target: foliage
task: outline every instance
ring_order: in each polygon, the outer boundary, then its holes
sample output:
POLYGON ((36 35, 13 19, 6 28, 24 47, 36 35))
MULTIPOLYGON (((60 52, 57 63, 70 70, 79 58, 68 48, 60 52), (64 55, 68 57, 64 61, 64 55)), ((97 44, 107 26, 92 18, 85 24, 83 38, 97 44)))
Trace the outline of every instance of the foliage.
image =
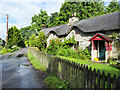
POLYGON ((38 46, 37 45, 37 38, 35 34, 34 34, 30 37, 29 42, 29 46, 34 47, 38 46))
MULTIPOLYGON (((39 32, 38 37, 34 34, 30 37, 29 42, 29 46, 34 47, 38 47, 41 52, 42 50, 43 52, 46 41, 46 38, 44 32, 39 32)), ((27 43, 27 42, 26 41, 26 43, 27 43)))
POLYGON ((69 39, 65 40, 67 39, 65 38, 64 37, 63 48, 68 49, 66 48, 71 48, 71 47, 78 42, 75 41, 75 37, 73 35, 72 39, 70 36, 69 39))
POLYGON ((76 42, 74 36, 71 38, 71 37, 68 39, 64 39, 64 42, 61 42, 61 39, 56 38, 55 41, 53 38, 50 42, 50 45, 46 48, 46 52, 52 55, 57 55, 59 53, 59 49, 60 50, 60 54, 64 54, 65 55, 65 52, 68 52, 63 49, 65 49, 70 48, 75 44, 76 44, 76 42), (61 51, 62 48, 63 50, 61 51), (64 53, 62 53, 63 51, 64 53))
POLYGON ((58 12, 54 12, 56 13, 52 13, 50 18, 48 27, 52 27, 60 25, 58 23, 59 19, 59 15, 58 12))
POLYGON ((47 71, 44 65, 43 65, 38 61, 40 60, 34 59, 36 58, 32 55, 33 54, 28 51, 28 57, 30 61, 35 69, 39 69, 45 72, 47 71))
POLYGON ((19 49, 20 49, 20 47, 14 46, 10 49, 10 48, 1 47, 2 49, 0 51, 0 55, 1 55, 5 54, 10 53, 19 49))
POLYGON ((87 48, 84 50, 81 49, 75 50, 71 48, 66 48, 68 49, 63 49, 59 50, 58 55, 72 58, 77 58, 83 60, 87 60, 91 58, 90 55, 90 51, 89 53, 87 48))
POLYGON ((29 43, 29 41, 27 40, 24 42, 27 47, 28 47, 29 43))
POLYGON ((107 8, 106 6, 106 13, 110 13, 115 12, 120 10, 120 5, 116 0, 112 0, 108 6, 107 8))
POLYGON ((18 50, 22 47, 13 46, 10 48, 14 51, 18 50))
POLYGON ((8 33, 8 44, 7 42, 8 46, 9 48, 10 46, 10 48, 15 45, 18 46, 24 47, 25 46, 23 41, 22 40, 20 30, 18 29, 14 26, 14 27, 9 28, 8 33))
POLYGON ((31 26, 32 24, 31 29, 31 30, 38 31, 42 30, 41 29, 41 27, 44 23, 47 27, 48 25, 48 21, 50 17, 48 16, 47 12, 42 10, 41 8, 40 11, 40 12, 37 16, 35 13, 33 17, 32 18, 31 26))
POLYGON ((117 63, 116 61, 111 60, 110 59, 109 64, 114 65, 118 64, 117 63))
POLYGON ((64 81, 66 80, 61 80, 54 76, 53 75, 49 75, 44 81, 45 81, 47 85, 51 88, 61 89, 65 89, 69 88, 69 82, 64 81))
POLYGON ((29 40, 29 38, 33 33, 34 35, 36 31, 31 29, 31 26, 27 26, 27 27, 22 28, 21 27, 20 32, 22 36, 23 41, 26 42, 24 41, 29 40))
POLYGON ((7 52, 7 49, 3 48, 2 49, 0 52, 0 55, 5 54, 10 52, 7 52))
POLYGON ((45 52, 46 52, 52 55, 56 55, 58 51, 58 47, 59 48, 54 39, 53 38, 50 42, 50 45, 47 47, 45 52))
POLYGON ((39 32, 37 40, 37 46, 41 52, 42 51, 43 51, 45 47, 46 42, 46 38, 44 32, 39 32))
POLYGON ((73 15, 71 14, 76 12, 76 16, 79 17, 80 20, 85 19, 92 17, 97 16, 104 14, 104 11, 105 7, 103 2, 99 1, 100 2, 64 2, 64 5, 63 3, 60 9, 59 18, 59 23, 61 24, 68 23, 69 17, 70 17, 73 15))

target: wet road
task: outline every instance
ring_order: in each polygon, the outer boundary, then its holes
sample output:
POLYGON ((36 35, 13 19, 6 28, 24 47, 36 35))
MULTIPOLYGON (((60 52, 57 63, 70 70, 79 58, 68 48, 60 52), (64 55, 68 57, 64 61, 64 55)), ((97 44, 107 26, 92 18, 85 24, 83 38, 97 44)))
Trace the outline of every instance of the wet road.
POLYGON ((0 73, 3 73, 1 74, 0 75, 1 79, 2 77, 2 88, 45 88, 46 86, 45 82, 44 84, 44 79, 45 79, 47 75, 44 72, 35 70, 33 68, 31 64, 30 66, 30 64, 27 57, 23 56, 24 57, 17 57, 18 54, 27 54, 27 48, 23 48, 25 49, 21 49, 11 54, 7 54, 7 55, 0 56, 0 73))

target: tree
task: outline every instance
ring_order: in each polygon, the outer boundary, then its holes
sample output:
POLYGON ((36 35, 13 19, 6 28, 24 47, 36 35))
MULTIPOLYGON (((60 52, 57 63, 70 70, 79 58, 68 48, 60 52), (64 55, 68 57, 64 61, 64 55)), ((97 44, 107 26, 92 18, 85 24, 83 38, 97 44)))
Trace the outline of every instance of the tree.
POLYGON ((38 46, 37 45, 37 38, 35 34, 34 33, 31 37, 30 35, 29 42, 29 46, 34 47, 38 46))
POLYGON ((21 27, 20 32, 22 36, 22 38, 24 42, 30 39, 28 38, 33 34, 35 34, 35 30, 31 30, 31 26, 27 26, 27 27, 22 28, 21 27))
POLYGON ((59 19, 59 15, 56 11, 55 13, 50 14, 52 15, 50 18, 49 22, 49 26, 47 27, 52 27, 60 25, 58 23, 59 19))
POLYGON ((97 16, 104 14, 104 8, 105 10, 104 2, 101 1, 97 2, 64 2, 64 5, 63 3, 60 9, 59 18, 59 24, 63 24, 68 23, 69 19, 69 17, 70 17, 73 15, 71 14, 76 12, 76 16, 79 17, 80 20, 85 19, 92 17, 97 16))
POLYGON ((37 40, 37 46, 41 52, 42 51, 43 51, 45 47, 46 42, 46 38, 44 32, 39 32, 37 40))
POLYGON ((8 47, 10 47, 10 48, 14 45, 24 47, 25 46, 23 41, 22 40, 20 30, 18 29, 14 26, 14 27, 9 28, 8 33, 8 47))
POLYGON ((42 10, 43 9, 40 9, 40 12, 37 16, 35 13, 33 17, 32 18, 31 26, 32 24, 31 30, 40 31, 41 29, 41 27, 44 23, 47 27, 48 26, 48 22, 50 17, 48 16, 47 12, 42 10))
POLYGON ((115 12, 120 10, 120 5, 116 0, 112 0, 112 2, 109 2, 111 3, 107 6, 109 7, 106 7, 106 13, 110 13, 115 12))

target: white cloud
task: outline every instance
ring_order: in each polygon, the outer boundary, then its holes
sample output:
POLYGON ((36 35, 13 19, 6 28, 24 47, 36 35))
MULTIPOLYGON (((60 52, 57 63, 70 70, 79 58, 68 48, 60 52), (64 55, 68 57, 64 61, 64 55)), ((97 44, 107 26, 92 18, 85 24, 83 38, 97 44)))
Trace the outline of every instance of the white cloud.
MULTIPOLYGON (((21 29, 20 28, 27 26, 31 24, 31 19, 33 15, 34 17, 34 14, 38 14, 40 11, 40 9, 42 9, 46 11, 47 11, 48 15, 49 15, 54 12, 59 12, 60 6, 61 8, 62 3, 58 2, 48 2, 42 3, 44 2, 35 3, 38 1, 34 2, 18 2, 20 3, 16 2, 6 2, 4 1, 8 1, 6 0, 3 1, 5 2, 1 2, 2 0, 0 2, 0 37, 1 37, 5 38, 6 36, 5 37, 6 33, 6 16, 2 14, 1 13, 1 12, 7 14, 8 12, 9 16, 9 27, 14 26, 14 24, 17 28, 21 29), (1 21, 2 20, 4 21, 1 21)), ((29 0, 31 1, 33 0, 29 0)))

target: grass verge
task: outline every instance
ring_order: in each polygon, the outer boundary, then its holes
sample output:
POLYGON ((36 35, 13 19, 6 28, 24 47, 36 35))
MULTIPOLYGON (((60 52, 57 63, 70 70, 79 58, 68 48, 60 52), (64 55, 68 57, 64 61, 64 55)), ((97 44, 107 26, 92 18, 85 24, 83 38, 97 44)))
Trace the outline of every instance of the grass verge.
POLYGON ((116 68, 106 64, 95 63, 91 61, 87 61, 78 59, 70 58, 61 56, 57 56, 59 57, 63 59, 64 59, 68 60, 72 62, 72 61, 77 63, 80 64, 87 65, 89 69, 91 67, 93 71, 94 67, 96 70, 100 70, 101 73, 104 71, 106 75, 109 73, 110 73, 112 77, 113 77, 115 73, 118 77, 120 74, 120 70, 116 68))
POLYGON ((43 71, 46 72, 47 70, 44 65, 43 65, 39 62, 40 61, 36 59, 32 54, 32 53, 29 52, 29 49, 28 52, 28 57, 31 63, 35 69, 38 69, 43 71))
POLYGON ((50 75, 43 81, 45 81, 48 86, 48 87, 53 88, 64 89, 62 88, 67 89, 69 87, 69 83, 64 80, 61 80, 54 76, 54 75, 50 75))
MULTIPOLYGON (((61 80, 54 76, 54 75, 50 75, 44 80, 48 87, 52 88, 56 88, 60 89, 64 88, 68 88, 68 84, 70 84, 64 80, 61 80)), ((41 70, 45 72, 47 71, 47 70, 44 65, 43 65, 36 59, 35 58, 32 54, 32 53, 29 52, 29 49, 28 51, 28 57, 34 68, 37 69, 41 70)))

